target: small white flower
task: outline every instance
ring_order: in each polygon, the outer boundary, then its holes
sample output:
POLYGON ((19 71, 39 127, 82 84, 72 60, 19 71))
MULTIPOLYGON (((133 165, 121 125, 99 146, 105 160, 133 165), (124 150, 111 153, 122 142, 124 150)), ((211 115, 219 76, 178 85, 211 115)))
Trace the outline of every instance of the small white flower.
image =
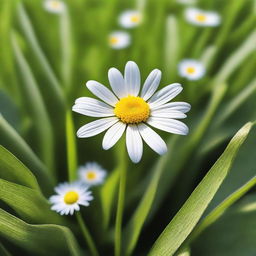
POLYGON ((128 10, 124 12, 119 16, 119 23, 122 27, 127 28, 132 28, 138 26, 142 21, 142 15, 139 11, 133 10, 128 10))
POLYGON ((203 77, 205 73, 205 66, 199 61, 192 59, 185 59, 180 62, 178 66, 179 73, 181 77, 184 77, 190 80, 197 80, 203 77))
POLYGON ((156 152, 161 155, 167 151, 167 145, 160 136, 152 129, 149 126, 171 133, 185 135, 188 133, 188 127, 183 123, 174 119, 181 119, 186 117, 185 113, 190 110, 190 104, 183 102, 177 102, 167 103, 182 91, 182 86, 177 83, 171 84, 156 92, 161 79, 161 71, 157 69, 153 70, 147 78, 140 93, 141 81, 139 68, 135 62, 129 61, 125 67, 124 78, 119 70, 115 68, 111 68, 108 73, 109 80, 113 93, 103 85, 96 81, 88 81, 86 85, 89 90, 102 101, 97 100, 89 97, 81 97, 76 100, 72 110, 83 115, 94 117, 101 117, 101 119, 91 122, 81 127, 77 132, 77 136, 81 138, 85 138, 97 135, 107 130, 103 139, 102 145, 105 150, 109 149, 116 144, 126 130, 126 145, 129 156, 134 163, 138 163, 142 157, 143 149, 142 139, 156 152))
POLYGON ((55 191, 57 194, 50 197, 49 200, 52 204, 52 205, 51 209, 63 215, 73 214, 75 212, 73 211, 77 211, 81 210, 79 205, 88 206, 90 201, 94 198, 91 194, 91 191, 88 191, 88 187, 85 185, 79 182, 69 183, 65 183, 59 184, 56 188, 55 186, 55 191))
POLYGON ((83 166, 81 166, 79 167, 78 172, 80 180, 89 186, 98 185, 103 183, 106 175, 106 171, 98 164, 94 162, 90 162, 83 166))
POLYGON ((189 4, 187 5, 191 4, 194 4, 198 1, 196 0, 176 0, 178 3, 183 4, 189 4))
POLYGON ((61 1, 57 0, 45 0, 44 3, 44 7, 47 11, 58 14, 63 13, 65 11, 66 7, 65 3, 61 1))
POLYGON ((206 11, 199 9, 191 7, 185 10, 185 17, 188 22, 195 25, 201 26, 212 27, 217 26, 220 24, 221 20, 220 16, 218 13, 210 11, 206 11))
POLYGON ((126 32, 122 31, 113 31, 109 36, 109 44, 111 48, 116 49, 122 49, 128 47, 130 45, 131 37, 130 39, 130 34, 126 32))

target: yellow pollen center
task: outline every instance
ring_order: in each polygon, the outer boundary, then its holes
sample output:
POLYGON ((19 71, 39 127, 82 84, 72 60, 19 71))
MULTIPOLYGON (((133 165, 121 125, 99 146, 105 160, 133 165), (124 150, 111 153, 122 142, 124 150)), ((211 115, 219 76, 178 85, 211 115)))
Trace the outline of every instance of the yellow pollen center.
POLYGON ((90 171, 86 173, 86 175, 87 179, 92 180, 94 180, 96 177, 96 173, 92 171, 90 171))
POLYGON ((79 196, 77 192, 73 191, 70 191, 66 193, 64 198, 64 202, 67 204, 72 204, 77 202, 79 198, 79 196))
POLYGON ((58 1, 53 1, 52 4, 53 9, 54 8, 58 8, 60 4, 58 1))
POLYGON ((115 37, 111 37, 109 40, 110 44, 114 44, 118 43, 118 39, 115 37))
POLYGON ((129 97, 122 98, 115 106, 114 112, 117 117, 124 123, 129 124, 135 124, 146 121, 148 118, 150 114, 150 109, 148 103, 145 102, 142 98, 133 96, 127 96, 129 97))
POLYGON ((189 67, 186 69, 187 73, 192 74, 195 72, 195 68, 193 67, 189 67))
POLYGON ((131 16, 131 21, 135 23, 139 22, 139 16, 133 15, 135 16, 131 16))
POLYGON ((197 16, 196 14, 196 20, 200 22, 202 22, 206 21, 206 16, 202 14, 198 14, 197 16))

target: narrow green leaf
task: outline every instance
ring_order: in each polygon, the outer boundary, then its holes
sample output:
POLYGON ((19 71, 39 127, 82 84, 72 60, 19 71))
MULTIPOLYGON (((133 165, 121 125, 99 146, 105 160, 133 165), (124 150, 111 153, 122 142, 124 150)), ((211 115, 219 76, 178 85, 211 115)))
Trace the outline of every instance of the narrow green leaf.
POLYGON ((40 191, 40 190, 39 186, 35 177, 30 171, 29 169, 22 164, 19 160, 3 147, 1 145, 0 148, 0 178, 25 186, 40 191))
POLYGON ((245 197, 235 205, 230 208, 224 215, 206 230, 200 236, 192 245, 192 254, 199 256, 217 256, 230 256, 255 255, 256 249, 255 236, 256 238, 256 212, 255 193, 250 194, 245 197))
POLYGON ((256 46, 255 42, 256 40, 256 30, 254 30, 246 39, 240 47, 227 59, 216 76, 215 79, 216 83, 226 81, 229 77, 242 63, 254 50, 255 52, 256 46))
POLYGON ((22 90, 25 95, 26 99, 26 104, 28 104, 31 115, 37 134, 37 143, 40 155, 43 160, 52 172, 54 169, 54 142, 53 133, 51 125, 46 108, 41 95, 36 81, 28 64, 23 55, 19 45, 16 38, 14 34, 12 34, 12 43, 16 60, 24 83, 20 84, 23 85, 22 90))
POLYGON ((191 255, 190 250, 187 246, 186 248, 177 253, 177 256, 190 256, 191 255))
POLYGON ((191 232, 197 223, 227 175, 229 171, 241 145, 242 145, 250 131, 253 123, 246 123, 237 133, 230 142, 225 151, 202 180, 182 207, 165 229, 155 243, 149 254, 151 256, 157 255, 158 256, 173 255, 191 232))
POLYGON ((177 63, 179 55, 179 36, 177 20, 175 16, 171 15, 167 17, 166 28, 165 49, 165 70, 168 75, 169 73, 169 77, 173 78, 177 73, 177 63))
POLYGON ((71 76, 72 56, 72 51, 71 30, 70 17, 68 11, 69 10, 67 10, 60 15, 60 37, 62 53, 62 59, 61 63, 62 67, 61 66, 62 74, 62 80, 63 84, 66 88, 66 91, 69 92, 71 84, 71 76))
POLYGON ((120 173, 119 172, 119 168, 115 168, 117 169, 113 170, 102 187, 100 191, 101 199, 102 214, 103 222, 103 226, 105 229, 108 228, 109 223, 114 204, 114 200, 116 197, 117 190, 118 186, 119 177, 120 173))
POLYGON ((197 238, 203 231, 217 220, 224 214, 227 209, 237 201, 244 195, 252 188, 256 185, 256 176, 249 181, 238 189, 227 198, 213 210, 209 213, 195 229, 191 234, 187 242, 186 240, 186 244, 197 238))
MULTIPOLYGON (((33 172, 41 186, 41 188, 47 191, 53 186, 53 182, 52 178, 48 172, 47 173, 46 168, 40 160, 34 153, 29 146, 23 139, 8 123, 0 114, 0 139, 2 144, 10 150, 26 164, 33 172)), ((3 151, 8 151, 1 148, 2 152, 0 156, 0 160, 2 155, 4 157, 11 160, 9 162, 10 169, 5 164, 4 167, 6 170, 10 170, 11 167, 12 171, 17 173, 20 167, 21 169, 19 160, 15 157, 9 152, 3 153, 3 151)), ((0 175, 7 175, 3 170, 0 175)), ((15 179, 17 179, 17 175, 15 173, 15 179)), ((8 176, 12 175, 10 172, 8 176)))
POLYGON ((206 68, 210 65, 217 51, 217 47, 213 45, 212 45, 210 46, 209 46, 204 50, 200 59, 200 61, 204 64, 206 68))
POLYGON ((63 224, 64 222, 62 217, 50 209, 50 204, 42 195, 39 191, 20 185, 13 183, 0 179, 0 199, 16 211, 21 217, 27 221, 35 223, 52 223, 63 224))
POLYGON ((45 83, 46 86, 49 86, 49 88, 55 97, 56 101, 59 103, 62 108, 65 106, 65 98, 62 90, 61 89, 59 82, 54 73, 46 57, 41 48, 33 30, 33 28, 28 16, 22 4, 23 3, 19 3, 18 8, 18 18, 28 42, 30 42, 29 43, 44 71, 50 83, 45 83))
POLYGON ((44 225, 31 225, 0 209, 0 236, 8 240, 12 243, 22 248, 27 251, 31 252, 35 255, 61 255, 80 256, 81 254, 77 243, 71 231, 67 228, 63 226, 50 224, 44 225))
POLYGON ((77 153, 76 144, 75 131, 72 116, 71 111, 67 111, 66 116, 66 128, 67 148, 67 155, 68 167, 68 171, 69 181, 73 181, 76 180, 77 176, 77 153))
POLYGON ((0 243, 0 255, 5 256, 11 256, 11 255, 1 242, 0 243))

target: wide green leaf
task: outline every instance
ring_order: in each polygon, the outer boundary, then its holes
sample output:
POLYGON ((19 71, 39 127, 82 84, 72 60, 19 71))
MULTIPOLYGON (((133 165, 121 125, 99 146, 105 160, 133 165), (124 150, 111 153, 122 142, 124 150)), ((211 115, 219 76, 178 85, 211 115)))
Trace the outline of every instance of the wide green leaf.
POLYGON ((67 228, 63 226, 50 224, 44 225, 32 225, 27 223, 8 213, 1 209, 0 210, 0 236, 6 239, 17 246, 36 255, 48 255, 52 256, 61 255, 68 255, 77 256, 81 255, 76 241, 71 231, 67 228))
POLYGON ((35 223, 54 223, 63 224, 64 222, 63 218, 59 215, 50 209, 50 204, 42 195, 39 191, 20 185, 0 179, 0 199, 12 208, 24 219, 30 222, 35 223))
POLYGON ((158 256, 173 255, 189 235, 196 225, 217 191, 228 173, 237 154, 240 147, 243 143, 248 135, 252 126, 252 123, 248 123, 242 127, 232 139, 224 152, 199 184, 185 203, 172 220, 167 226, 154 244, 149 254, 151 256, 158 256))

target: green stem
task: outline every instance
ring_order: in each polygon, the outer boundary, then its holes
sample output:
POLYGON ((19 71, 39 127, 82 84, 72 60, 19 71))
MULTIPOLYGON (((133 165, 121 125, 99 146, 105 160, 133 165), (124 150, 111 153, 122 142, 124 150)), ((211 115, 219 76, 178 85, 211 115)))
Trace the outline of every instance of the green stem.
POLYGON ((94 242, 87 227, 86 226, 80 213, 81 212, 76 212, 76 218, 77 220, 83 235, 88 246, 92 256, 99 256, 99 254, 97 250, 94 242))
POLYGON ((125 147, 123 144, 123 156, 120 161, 120 178, 119 189, 118 198, 117 213, 116 217, 115 234, 115 256, 120 256, 121 254, 122 231, 122 225, 124 206, 125 197, 126 181, 127 172, 126 161, 126 156, 125 147))

